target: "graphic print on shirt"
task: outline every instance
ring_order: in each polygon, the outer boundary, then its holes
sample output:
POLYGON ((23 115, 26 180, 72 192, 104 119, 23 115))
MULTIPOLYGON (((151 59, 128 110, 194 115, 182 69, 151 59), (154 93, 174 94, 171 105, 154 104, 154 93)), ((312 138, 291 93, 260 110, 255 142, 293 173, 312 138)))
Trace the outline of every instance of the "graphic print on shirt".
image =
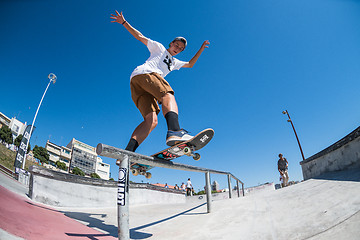
POLYGON ((172 60, 170 59, 168 55, 167 54, 163 61, 168 67, 168 70, 171 71, 172 60))

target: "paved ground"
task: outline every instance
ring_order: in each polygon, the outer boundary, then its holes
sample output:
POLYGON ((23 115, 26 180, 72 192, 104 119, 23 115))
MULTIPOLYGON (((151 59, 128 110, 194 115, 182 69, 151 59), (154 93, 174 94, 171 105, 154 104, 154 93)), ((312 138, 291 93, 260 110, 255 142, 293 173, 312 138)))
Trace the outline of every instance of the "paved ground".
POLYGON ((42 204, 36 203, 30 200, 27 195, 28 191, 27 187, 8 177, 0 173, 0 229, 0 240, 13 240, 17 239, 38 240, 47 240, 82 239, 117 239, 109 234, 97 230, 87 226, 71 218, 67 217, 64 213, 53 208, 42 204))
MULTIPOLYGON (((269 239, 276 240, 299 239, 320 240, 339 239, 356 240, 360 237, 360 169, 327 174, 318 179, 312 179, 290 187, 274 191, 264 191, 244 197, 212 202, 212 213, 206 214, 206 204, 199 202, 195 202, 178 205, 164 205, 134 206, 130 208, 130 231, 131 239, 197 239, 244 239, 248 240, 257 239, 269 239)), ((0 174, 1 185, 0 190, 0 228, 6 231, 0 231, 0 239, 12 239, 7 237, 14 235, 27 239, 117 239, 117 208, 99 209, 87 209, 53 208, 32 202, 25 196, 26 188, 17 187, 17 193, 10 192, 18 183, 7 184, 3 180, 4 176, 0 174), (48 237, 48 232, 53 237, 48 237)))

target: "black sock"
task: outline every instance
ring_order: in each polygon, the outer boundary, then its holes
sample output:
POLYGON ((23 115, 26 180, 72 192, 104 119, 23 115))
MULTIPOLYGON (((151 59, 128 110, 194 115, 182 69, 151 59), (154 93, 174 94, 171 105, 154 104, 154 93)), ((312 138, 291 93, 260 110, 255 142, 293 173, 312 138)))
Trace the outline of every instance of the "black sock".
POLYGON ((138 140, 136 140, 133 138, 131 138, 126 148, 125 149, 125 150, 135 152, 135 151, 139 145, 137 141, 138 140))
POLYGON ((169 112, 165 115, 166 123, 167 121, 168 130, 177 131, 181 130, 180 129, 178 118, 178 114, 174 112, 171 111, 169 112))

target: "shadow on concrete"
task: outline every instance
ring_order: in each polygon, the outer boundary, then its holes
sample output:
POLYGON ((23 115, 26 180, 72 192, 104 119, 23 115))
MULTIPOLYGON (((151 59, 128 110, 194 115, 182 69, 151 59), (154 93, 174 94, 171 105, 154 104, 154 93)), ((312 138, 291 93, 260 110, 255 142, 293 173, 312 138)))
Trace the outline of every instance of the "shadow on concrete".
POLYGON ((61 211, 49 208, 48 207, 32 203, 33 202, 26 201, 27 204, 50 211, 61 213, 70 218, 80 221, 88 223, 90 224, 85 225, 91 228, 99 228, 99 229, 109 233, 110 234, 83 234, 69 233, 65 233, 69 236, 74 236, 81 237, 79 236, 87 237, 90 239, 97 239, 96 236, 98 237, 109 236, 113 236, 117 238, 117 227, 110 225, 104 224, 104 221, 103 221, 91 216, 95 216, 106 217, 106 214, 94 214, 75 212, 71 212, 61 211))
POLYGON ((101 240, 101 237, 110 236, 109 234, 81 234, 69 233, 65 233, 67 236, 72 237, 87 237, 88 239, 95 240, 101 240))
MULTIPOLYGON (((95 214, 76 212, 70 212, 60 211, 66 216, 75 219, 84 223, 89 223, 85 225, 108 233, 109 234, 101 234, 97 235, 91 234, 83 234, 67 233, 67 235, 77 237, 87 237, 90 239, 97 239, 96 237, 108 236, 112 236, 116 238, 118 237, 118 230, 117 226, 106 224, 105 225, 104 221, 93 216, 97 216, 101 218, 105 218, 107 214, 95 214)), ((205 213, 188 213, 190 212, 206 204, 207 203, 202 203, 202 204, 182 212, 166 218, 158 221, 130 229, 130 239, 142 239, 151 238, 152 234, 139 231, 139 230, 162 223, 183 215, 194 215, 207 214, 205 213)), ((36 205, 40 208, 41 206, 36 205)), ((53 209, 48 209, 51 210, 53 209)))
MULTIPOLYGON (((104 214, 83 213, 81 212, 69 212, 61 211, 64 215, 73 219, 83 222, 87 226, 91 228, 99 229, 100 230, 108 233, 110 234, 105 234, 101 236, 112 236, 116 238, 118 237, 117 227, 113 225, 107 224, 105 224, 103 220, 97 218, 94 216, 97 216, 101 218, 104 218, 108 215, 104 214)), ((89 238, 92 239, 97 239, 95 238, 89 238)))
MULTIPOLYGON (((108 233, 109 234, 97 235, 98 236, 90 235, 81 235, 83 237, 89 237, 89 239, 98 239, 95 237, 108 236, 112 236, 116 238, 118 238, 118 230, 117 226, 113 225, 106 224, 101 220, 95 217, 96 216, 104 218, 106 217, 106 214, 92 214, 88 213, 72 212, 63 212, 66 216, 75 219, 84 223, 89 223, 86 226, 100 230, 108 233)), ((152 234, 140 232, 140 231, 130 229, 130 238, 133 239, 144 239, 148 238, 152 236, 152 234)), ((67 235, 76 237, 74 236, 80 237, 80 235, 75 234, 69 234, 67 235)))
POLYGON ((338 171, 330 172, 325 173, 317 177, 313 177, 315 178, 313 179, 335 180, 333 181, 351 181, 360 182, 360 168, 356 168, 354 169, 350 169, 338 171))
MULTIPOLYGON (((203 203, 197 206, 180 213, 174 215, 164 219, 151 223, 147 224, 134 228, 130 229, 130 237, 133 239, 144 239, 152 236, 152 234, 149 234, 138 232, 138 230, 142 229, 159 224, 169 220, 173 219, 182 215, 195 215, 195 213, 188 213, 190 212, 206 204, 207 203, 203 203), (141 236, 142 235, 144 236, 141 236)), ((205 214, 207 213, 196 213, 196 215, 205 214)))

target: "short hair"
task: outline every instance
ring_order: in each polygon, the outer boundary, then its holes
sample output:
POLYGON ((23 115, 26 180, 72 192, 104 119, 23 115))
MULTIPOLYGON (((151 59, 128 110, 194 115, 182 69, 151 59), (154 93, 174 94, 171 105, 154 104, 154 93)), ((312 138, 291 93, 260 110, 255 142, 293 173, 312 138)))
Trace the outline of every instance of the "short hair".
POLYGON ((176 37, 172 42, 172 43, 176 41, 180 41, 184 43, 186 49, 187 44, 187 40, 183 37, 179 36, 180 37, 176 37))

